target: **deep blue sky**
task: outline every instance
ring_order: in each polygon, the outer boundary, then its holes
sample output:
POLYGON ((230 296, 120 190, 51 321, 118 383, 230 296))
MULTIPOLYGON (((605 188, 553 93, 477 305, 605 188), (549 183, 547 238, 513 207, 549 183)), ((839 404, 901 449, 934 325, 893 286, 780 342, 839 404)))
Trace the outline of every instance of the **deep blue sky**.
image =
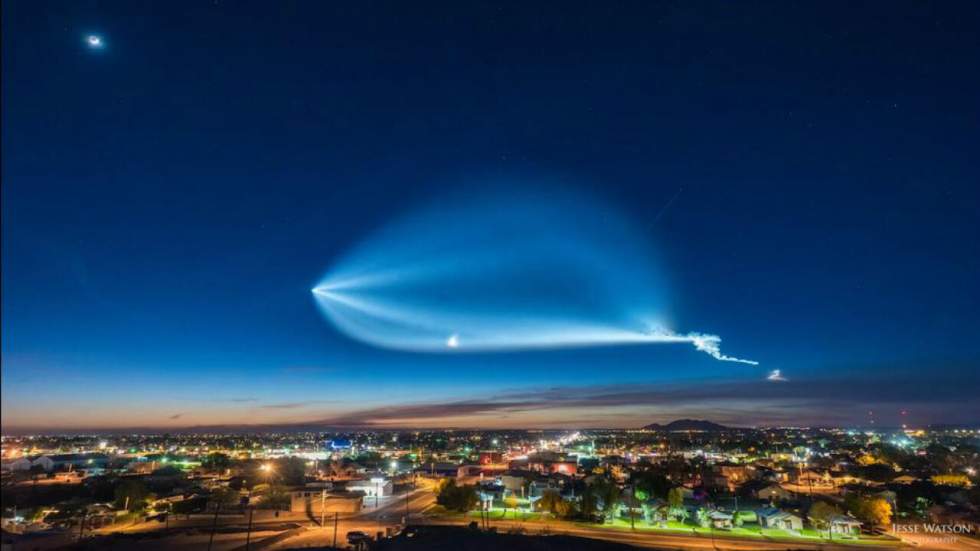
POLYGON ((879 423, 978 422, 980 381, 980 116, 980 6, 972 2, 762 3, 500 4, 131 2, 21 2, 3 3, 2 336, 4 429, 299 422, 569 426, 630 426, 684 415, 735 423, 866 423, 871 409, 879 423), (308 291, 345 251, 401 213, 464 186, 531 181, 592 193, 620 208, 645 231, 671 282, 672 319, 680 326, 722 335, 726 351, 761 361, 758 368, 718 362, 683 346, 615 347, 472 355, 419 354, 376 349, 341 335, 319 314, 308 291), (83 39, 92 32, 104 37, 105 49, 89 50, 83 39), (770 369, 781 369, 789 383, 764 382, 770 369))

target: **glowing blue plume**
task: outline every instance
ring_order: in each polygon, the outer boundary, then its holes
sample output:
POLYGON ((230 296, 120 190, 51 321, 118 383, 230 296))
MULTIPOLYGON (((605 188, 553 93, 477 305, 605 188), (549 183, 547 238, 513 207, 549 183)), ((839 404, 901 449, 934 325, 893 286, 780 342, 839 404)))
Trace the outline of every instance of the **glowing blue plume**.
POLYGON ((719 349, 720 337, 698 333, 678 334, 663 328, 666 309, 664 283, 649 252, 651 248, 621 215, 590 197, 550 193, 525 193, 506 196, 483 196, 475 200, 447 201, 391 223, 345 256, 312 291, 321 309, 339 330, 351 337, 380 347, 414 351, 482 351, 577 346, 686 342, 720 360, 753 364, 757 363, 723 355, 719 349))

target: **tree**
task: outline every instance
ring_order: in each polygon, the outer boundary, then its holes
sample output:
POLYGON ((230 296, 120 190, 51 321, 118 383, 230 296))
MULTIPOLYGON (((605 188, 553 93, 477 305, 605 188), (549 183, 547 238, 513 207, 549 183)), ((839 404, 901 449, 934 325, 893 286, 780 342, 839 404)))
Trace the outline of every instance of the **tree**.
POLYGON ((516 511, 519 506, 519 501, 515 494, 510 494, 503 499, 504 508, 504 518, 506 515, 506 510, 511 509, 515 511, 515 518, 516 516, 516 511))
POLYGON ((375 469, 383 467, 383 458, 380 453, 372 451, 363 451, 356 458, 357 463, 369 469, 375 469))
POLYGON ((710 523, 710 519, 709 512, 706 508, 700 507, 696 512, 696 518, 697 522, 700 526, 705 528, 709 527, 710 523))
POLYGON ((535 504, 538 509, 542 511, 549 512, 553 514, 557 514, 562 505, 561 505, 564 500, 557 491, 550 490, 544 492, 539 500, 535 504))
POLYGON ((128 511, 137 511, 144 508, 149 497, 150 493, 145 484, 137 480, 125 480, 116 487, 114 493, 115 506, 118 508, 124 508, 128 511))
POLYGON ((593 487, 588 485, 581 494, 580 501, 581 513, 587 517, 591 517, 596 514, 597 510, 598 500, 593 487))
POLYGON ((891 522, 892 514, 892 506, 888 501, 882 498, 874 498, 866 502, 863 512, 864 516, 863 520, 873 525, 886 525, 891 522))
POLYGON ((268 486, 264 493, 261 501, 259 502, 258 507, 264 509, 274 509, 279 510, 288 509, 291 504, 291 497, 285 486, 278 484, 273 484, 268 486))
POLYGON ((892 515, 892 508, 890 503, 883 498, 866 498, 853 494, 849 494, 845 500, 845 505, 849 511, 858 519, 865 523, 872 525, 884 525, 890 523, 892 515))
POLYGON ((668 507, 668 516, 678 519, 682 522, 686 520, 689 515, 684 505, 684 494, 680 487, 675 487, 670 489, 667 495, 668 507))
POLYGON ((278 460, 274 467, 277 474, 275 479, 287 485, 301 485, 305 483, 307 466, 304 459, 297 457, 286 457, 278 460))
POLYGON ((670 481, 662 474, 648 472, 644 472, 634 476, 634 485, 638 490, 642 491, 649 497, 655 497, 665 499, 671 487, 670 481))
POLYGON ((172 465, 167 465, 160 468, 153 470, 151 474, 155 477, 178 477, 182 475, 183 471, 176 467, 172 465))
POLYGON ((241 496, 240 492, 231 488, 225 487, 221 487, 213 490, 208 499, 209 507, 216 509, 225 509, 234 505, 238 504, 241 496))
POLYGON ((860 469, 861 476, 869 480, 877 482, 888 482, 894 479, 896 475, 896 473, 890 465, 879 463, 875 464, 869 465, 860 469))
POLYGON ((880 462, 880 460, 874 456, 870 454, 863 454, 857 458, 857 463, 862 466, 867 466, 875 464, 880 462))
POLYGON ((823 501, 818 501, 812 505, 808 513, 809 520, 816 529, 830 529, 830 519, 834 516, 840 514, 840 511, 835 507, 823 501))
POLYGON ((206 505, 206 499, 199 497, 191 499, 186 499, 179 501, 173 503, 171 510, 172 513, 176 515, 186 515, 189 520, 190 514, 203 511, 206 505))
POLYGON ((229 456, 223 453, 215 452, 206 456, 202 462, 202 467, 211 471, 223 471, 231 466, 231 460, 229 456))
POLYGON ((604 478, 597 478, 592 485, 592 489, 596 497, 602 504, 602 511, 609 519, 613 515, 619 504, 621 499, 621 494, 619 488, 610 481, 604 478))
POLYGON ((576 515, 577 511, 574 503, 567 500, 561 499, 555 504, 554 514, 561 518, 566 519, 574 517, 576 515))
POLYGON ((933 502, 928 498, 919 496, 915 498, 913 509, 914 509, 916 515, 924 519, 928 518, 929 510, 933 505, 933 502))
POLYGON ((441 484, 437 494, 436 503, 448 509, 463 512, 467 512, 473 509, 480 500, 474 485, 457 486, 453 479, 448 479, 441 484))

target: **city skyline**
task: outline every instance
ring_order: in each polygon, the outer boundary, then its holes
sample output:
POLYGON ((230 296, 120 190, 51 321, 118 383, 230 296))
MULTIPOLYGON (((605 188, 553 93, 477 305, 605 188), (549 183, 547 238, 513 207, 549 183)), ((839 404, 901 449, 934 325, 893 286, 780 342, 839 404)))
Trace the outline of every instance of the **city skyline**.
POLYGON ((850 7, 847 19, 816 5, 745 7, 660 3, 633 13, 578 3, 560 17, 541 6, 447 5, 434 16, 397 4, 379 7, 302 4, 272 16, 256 6, 80 4, 52 6, 22 2, 3 5, 2 282, 2 427, 3 433, 241 428, 635 428, 679 418, 707 419, 731 426, 917 426, 980 423, 980 260, 976 145, 980 139, 975 10, 908 2, 850 7), (398 285, 378 280, 391 263, 398 285), (351 274, 376 278, 360 287, 349 284, 351 274))

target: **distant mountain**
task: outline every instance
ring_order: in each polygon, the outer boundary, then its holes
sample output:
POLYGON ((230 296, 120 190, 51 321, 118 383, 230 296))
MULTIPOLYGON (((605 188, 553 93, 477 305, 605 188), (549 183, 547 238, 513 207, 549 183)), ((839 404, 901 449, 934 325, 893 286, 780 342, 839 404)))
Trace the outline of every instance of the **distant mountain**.
POLYGON ((686 419, 679 419, 664 425, 656 423, 645 426, 642 429, 657 431, 664 431, 668 432, 675 431, 690 431, 711 432, 728 430, 728 427, 719 424, 704 420, 686 419))

